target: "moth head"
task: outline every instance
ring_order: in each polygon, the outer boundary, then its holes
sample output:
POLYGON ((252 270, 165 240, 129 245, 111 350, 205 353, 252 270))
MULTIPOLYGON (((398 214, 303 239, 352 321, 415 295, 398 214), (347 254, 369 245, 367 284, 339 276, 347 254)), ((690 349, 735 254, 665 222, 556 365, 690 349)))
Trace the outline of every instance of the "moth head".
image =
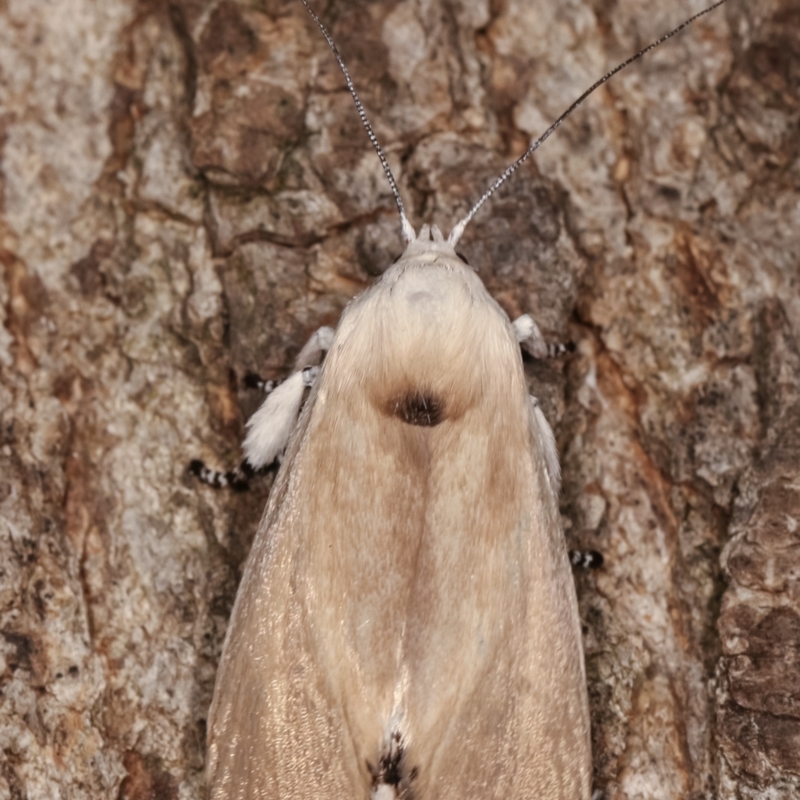
POLYGON ((447 239, 445 239, 438 226, 425 224, 421 228, 419 234, 415 238, 408 242, 405 250, 401 258, 414 257, 419 257, 429 253, 441 254, 457 258, 453 244, 447 239))
POLYGON ((456 251, 450 240, 445 238, 438 226, 434 224, 424 224, 418 233, 408 242, 404 251, 393 261, 394 265, 404 261, 419 263, 436 263, 444 267, 451 265, 453 261, 469 266, 467 258, 461 253, 456 251))

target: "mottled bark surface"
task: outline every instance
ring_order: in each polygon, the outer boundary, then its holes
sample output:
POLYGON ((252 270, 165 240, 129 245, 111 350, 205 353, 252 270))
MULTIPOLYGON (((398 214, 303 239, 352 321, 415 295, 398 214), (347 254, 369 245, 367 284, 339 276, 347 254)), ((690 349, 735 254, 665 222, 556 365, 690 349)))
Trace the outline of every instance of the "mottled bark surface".
MULTIPOLYGON (((243 495, 199 487, 185 470, 191 457, 226 466, 238 461, 243 422, 259 401, 239 387, 248 369, 279 378, 315 327, 335 323, 344 304, 402 250, 393 202, 328 48, 296 1, 5 0, 0 6, 1 213, 0 328, 0 798, 201 798, 205 721, 227 617, 270 481, 243 495)), ((794 798, 800 789, 800 1, 732 2, 598 91, 473 222, 460 248, 511 316, 530 311, 551 340, 571 338, 577 352, 559 363, 528 363, 529 379, 557 433, 564 472, 563 512, 569 545, 599 548, 607 559, 602 571, 578 576, 593 715, 596 783, 611 798, 794 798)), ((331 2, 315 4, 338 42, 398 178, 412 220, 449 228, 507 163, 598 75, 705 4, 698 1, 519 0, 331 2)))

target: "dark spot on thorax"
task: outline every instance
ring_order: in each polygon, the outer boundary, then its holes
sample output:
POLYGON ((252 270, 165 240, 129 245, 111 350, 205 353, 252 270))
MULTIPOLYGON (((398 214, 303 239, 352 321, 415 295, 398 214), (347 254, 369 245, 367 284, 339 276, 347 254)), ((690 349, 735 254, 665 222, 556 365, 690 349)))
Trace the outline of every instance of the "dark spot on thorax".
POLYGON ((397 396, 390 400, 388 410, 390 414, 397 417, 407 424, 424 427, 432 427, 437 425, 445 419, 445 404, 442 398, 435 394, 418 390, 414 390, 397 396))

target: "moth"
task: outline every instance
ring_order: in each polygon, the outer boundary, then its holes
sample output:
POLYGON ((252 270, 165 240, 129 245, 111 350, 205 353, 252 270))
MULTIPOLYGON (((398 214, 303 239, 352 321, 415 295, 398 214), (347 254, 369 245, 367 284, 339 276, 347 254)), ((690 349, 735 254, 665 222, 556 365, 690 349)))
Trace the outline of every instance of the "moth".
MULTIPOLYGON (((408 219, 394 179, 334 42, 306 1, 302 0, 334 53, 397 202, 406 250, 373 286, 348 304, 336 329, 321 328, 299 354, 292 376, 273 390, 247 425, 245 472, 259 470, 286 451, 238 590, 220 664, 209 719, 207 774, 213 800, 269 798, 535 798, 587 800, 591 794, 590 720, 577 601, 558 510, 559 464, 552 430, 526 386, 519 344, 541 358, 552 352, 529 315, 511 322, 455 248, 467 224, 482 205, 592 91, 625 66, 722 3, 708 7, 598 80, 492 185, 446 238, 435 224, 415 231, 408 219)), ((232 482, 236 476, 220 479, 196 461, 194 470, 209 482, 232 482)))

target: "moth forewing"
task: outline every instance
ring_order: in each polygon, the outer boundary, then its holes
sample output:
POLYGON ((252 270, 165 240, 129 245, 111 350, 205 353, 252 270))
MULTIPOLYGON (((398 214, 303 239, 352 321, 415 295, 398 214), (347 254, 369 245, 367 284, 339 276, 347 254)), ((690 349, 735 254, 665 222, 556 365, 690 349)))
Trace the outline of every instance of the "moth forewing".
POLYGON ((330 348, 294 432, 250 555, 231 618, 210 712, 208 774, 212 799, 391 798, 534 798, 588 800, 591 788, 590 727, 578 609, 558 512, 559 469, 552 431, 526 387, 519 346, 523 340, 537 357, 551 351, 532 319, 509 320, 454 249, 466 225, 482 205, 588 95, 617 72, 725 1, 706 8, 596 81, 487 190, 445 240, 436 227, 423 226, 418 237, 409 223, 394 179, 334 42, 306 1, 302 0, 333 50, 395 198, 407 247, 403 257, 345 310, 334 337, 323 328, 299 355, 296 375, 255 416, 247 438, 252 468, 264 465, 283 447, 301 402, 307 363, 330 348))
POLYGON ((378 283, 345 310, 313 395, 304 412, 253 547, 231 621, 210 719, 210 778, 213 797, 380 796, 379 768, 392 741, 398 742, 394 789, 398 796, 486 797, 488 779, 493 797, 588 798, 590 769, 589 720, 576 600, 547 462, 548 436, 529 401, 515 330, 472 270, 447 246, 417 241, 378 283))

